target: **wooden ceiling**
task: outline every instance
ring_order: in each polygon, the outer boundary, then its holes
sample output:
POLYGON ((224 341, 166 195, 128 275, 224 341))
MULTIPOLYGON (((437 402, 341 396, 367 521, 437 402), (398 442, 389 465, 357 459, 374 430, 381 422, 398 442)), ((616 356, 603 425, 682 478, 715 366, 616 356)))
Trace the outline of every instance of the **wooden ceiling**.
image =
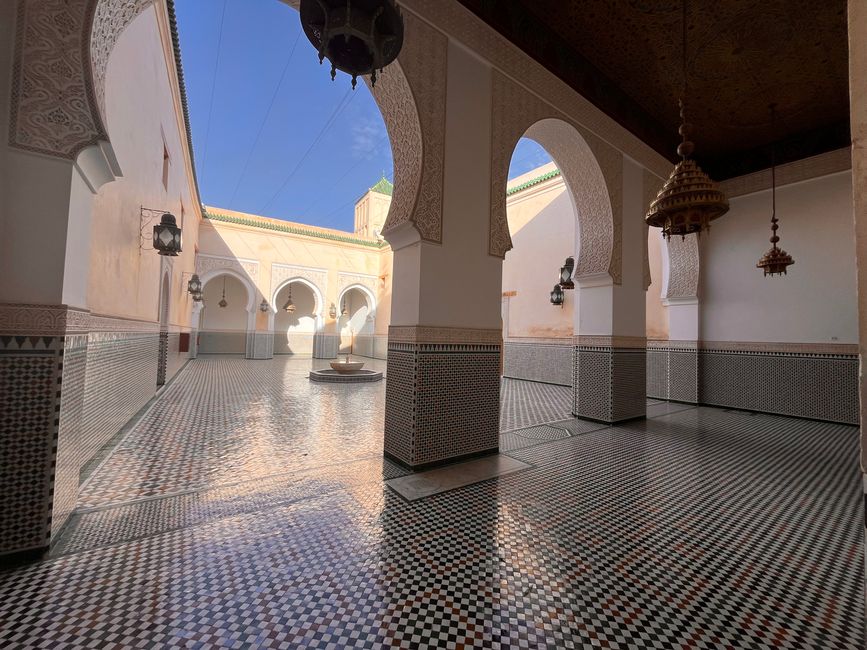
MULTIPOLYGON (((694 125, 695 159, 718 181, 769 166, 771 144, 779 162, 795 160, 849 145, 848 69, 846 0, 689 0, 687 37, 688 119, 694 125), (777 122, 771 126, 768 105, 777 103, 777 122)), ((460 2, 605 112, 665 156, 675 161, 679 119, 677 102, 682 90, 681 51, 682 0, 460 0, 460 2)))

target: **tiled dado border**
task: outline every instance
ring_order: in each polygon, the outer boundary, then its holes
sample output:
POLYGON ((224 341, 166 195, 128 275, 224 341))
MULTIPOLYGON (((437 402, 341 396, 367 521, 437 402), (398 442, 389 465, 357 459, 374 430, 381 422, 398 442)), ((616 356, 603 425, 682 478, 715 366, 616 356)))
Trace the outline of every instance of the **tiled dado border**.
POLYGON ((651 397, 852 424, 859 423, 858 369, 859 365, 858 346, 853 344, 704 341, 655 341, 648 341, 647 378, 647 394, 651 397))
POLYGON ((572 363, 573 349, 572 336, 558 338, 534 337, 509 337, 503 341, 503 377, 547 383, 572 387, 572 363))
POLYGON ((497 452, 499 443, 499 422, 501 330, 430 327, 390 327, 389 334, 387 369, 385 427, 385 454, 402 464, 416 469, 479 454, 497 452))

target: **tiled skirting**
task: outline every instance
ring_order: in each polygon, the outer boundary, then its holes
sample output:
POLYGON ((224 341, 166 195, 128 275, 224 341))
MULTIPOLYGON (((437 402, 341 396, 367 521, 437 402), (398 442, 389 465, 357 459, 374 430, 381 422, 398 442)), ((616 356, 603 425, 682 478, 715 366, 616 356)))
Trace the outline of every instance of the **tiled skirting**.
POLYGON ((410 467, 418 467, 497 450, 499 441, 500 355, 499 330, 466 330, 447 328, 392 328, 388 352, 384 449, 387 455, 410 467))
POLYGON ((702 349, 699 356, 699 401, 704 404, 721 406, 852 424, 859 424, 858 367, 858 355, 833 355, 720 350, 702 349))
POLYGON ((577 345, 574 350, 574 387, 573 414, 579 417, 605 422, 616 422, 646 416, 646 373, 645 368, 646 356, 644 348, 632 347, 625 348, 590 345, 577 345))
MULTIPOLYGON (((101 447, 113 437, 134 414, 140 410, 155 393, 156 389, 159 342, 158 332, 91 332, 88 338, 87 371, 84 393, 84 407, 83 424, 78 446, 78 470, 86 464, 101 447)), ((166 377, 167 381, 177 370, 178 362, 177 348, 179 337, 178 333, 171 333, 168 339, 167 370, 166 377), (169 372, 170 364, 173 372, 169 372)))
MULTIPOLYGON (((61 305, 0 304, 0 447, 0 491, 5 499, 0 514, 0 555, 45 549, 64 525, 76 502, 81 466, 155 393, 159 340, 158 324, 100 316, 61 305)), ((168 337, 167 371, 171 360, 172 373, 179 368, 179 334, 168 337)))
POLYGON ((528 380, 568 386, 572 386, 573 348, 571 336, 569 339, 547 339, 525 342, 510 340, 505 341, 503 347, 503 377, 528 380))
POLYGON ((353 354, 370 358, 383 359, 387 358, 388 341, 387 336, 367 335, 357 335, 353 342, 353 354))
POLYGON ((246 354, 247 346, 247 333, 244 331, 210 331, 199 331, 198 336, 198 354, 246 354))
POLYGON ((328 334, 323 332, 319 332, 314 336, 313 347, 313 357, 321 359, 332 359, 337 357, 339 348, 339 336, 335 334, 328 334))
POLYGON ((847 346, 796 344, 709 343, 677 342, 669 346, 663 342, 653 342, 647 346, 647 395, 651 397, 852 424, 858 424, 858 356, 847 346))

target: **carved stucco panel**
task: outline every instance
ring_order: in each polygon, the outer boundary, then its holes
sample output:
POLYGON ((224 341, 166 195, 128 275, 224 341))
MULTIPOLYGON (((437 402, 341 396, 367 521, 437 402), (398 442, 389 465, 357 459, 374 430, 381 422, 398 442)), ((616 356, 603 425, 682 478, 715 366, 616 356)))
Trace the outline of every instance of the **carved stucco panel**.
POLYGON ((338 276, 338 295, 347 287, 354 285, 360 285, 366 287, 376 296, 377 290, 377 277, 363 274, 359 274, 345 273, 341 272, 338 276))
POLYGON ((271 269, 271 284, 270 291, 272 298, 276 293, 278 288, 288 280, 297 278, 301 278, 308 281, 317 288, 323 297, 326 295, 327 283, 327 270, 323 269, 315 269, 299 266, 276 264, 272 264, 271 269))
POLYGON ((560 169, 578 211, 576 277, 608 272, 618 284, 621 275, 620 232, 621 228, 622 154, 577 125, 571 123, 562 114, 497 71, 493 74, 492 103, 492 168, 489 254, 502 258, 511 247, 506 211, 506 192, 509 163, 517 141, 525 134, 541 144, 552 156, 560 169))
POLYGON ((90 45, 90 55, 94 96, 101 118, 105 124, 105 87, 108 64, 110 56, 120 36, 129 24, 146 8, 152 4, 154 0, 98 0, 93 16, 90 45))
POLYGON ((92 108, 85 51, 87 27, 93 0, 19 0, 13 76, 10 103, 9 143, 13 147, 73 160, 81 150, 105 138, 104 131, 92 108))
POLYGON ((663 295, 664 299, 689 298, 697 297, 698 293, 700 269, 699 264, 698 234, 691 234, 684 238, 676 237, 669 239, 666 245, 669 265, 668 282, 663 295))
POLYGON ((393 151, 395 175, 392 205, 383 231, 387 233, 407 222, 413 223, 422 240, 440 243, 442 239, 442 207, 443 201, 447 56, 448 41, 444 35, 411 14, 406 13, 404 46, 395 65, 387 68, 372 91, 386 123, 393 151))
POLYGON ((196 272, 201 276, 216 270, 225 269, 233 270, 250 279, 255 286, 257 284, 259 272, 259 263, 254 260, 249 260, 234 258, 214 256, 198 255, 196 259, 196 272))

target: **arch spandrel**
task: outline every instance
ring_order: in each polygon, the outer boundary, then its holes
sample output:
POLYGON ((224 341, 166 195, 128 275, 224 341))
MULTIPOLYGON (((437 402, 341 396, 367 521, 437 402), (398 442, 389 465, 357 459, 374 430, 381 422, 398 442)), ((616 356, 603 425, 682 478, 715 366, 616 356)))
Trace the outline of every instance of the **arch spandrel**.
POLYGON ((511 155, 520 138, 525 135, 539 142, 554 158, 568 187, 578 214, 578 237, 576 263, 576 277, 608 273, 617 284, 621 280, 622 154, 592 134, 570 122, 550 106, 495 70, 493 74, 492 123, 492 168, 489 254, 502 258, 511 247, 506 211, 506 192, 511 155))

